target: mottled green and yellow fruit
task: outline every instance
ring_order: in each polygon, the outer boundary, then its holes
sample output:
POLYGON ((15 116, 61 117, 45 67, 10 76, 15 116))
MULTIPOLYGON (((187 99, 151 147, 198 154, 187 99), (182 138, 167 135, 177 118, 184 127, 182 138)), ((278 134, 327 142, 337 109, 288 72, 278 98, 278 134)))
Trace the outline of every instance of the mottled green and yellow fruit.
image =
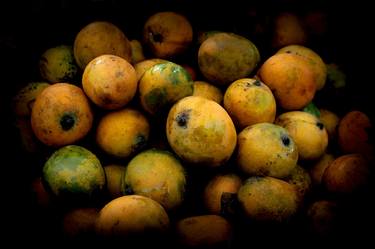
POLYGON ((282 178, 288 176, 296 166, 298 158, 298 151, 297 146, 293 139, 289 134, 287 130, 277 125, 269 123, 260 123, 247 127, 239 133, 238 138, 237 163, 242 171, 249 175, 271 176, 273 177, 282 178))
POLYGON ((212 100, 218 103, 220 105, 223 99, 223 94, 219 88, 211 84, 204 81, 194 81, 194 89, 193 96, 198 96, 212 100))
POLYGON ((142 107, 151 114, 163 112, 176 102, 184 97, 189 96, 193 94, 193 82, 188 72, 181 66, 171 62, 166 62, 168 63, 157 64, 153 66, 144 73, 139 83, 139 91, 142 107))
POLYGON ((214 167, 222 165, 229 160, 236 146, 237 136, 234 125, 230 117, 223 107, 213 101, 197 96, 190 96, 184 98, 178 102, 171 108, 167 118, 166 131, 168 142, 177 155, 187 162, 191 163, 204 165, 214 167))
POLYGON ((43 90, 49 86, 50 86, 50 84, 46 82, 31 82, 19 90, 13 99, 13 109, 16 116, 21 117, 27 117, 31 116, 31 111, 34 104, 36 98, 43 90))
POLYGON ((129 41, 125 34, 118 27, 111 23, 102 21, 98 21, 90 23, 81 29, 75 38, 74 45, 74 56, 79 67, 84 70, 86 66, 90 61, 99 56, 105 54, 110 54, 115 55, 121 57, 131 63, 131 46, 129 41))
POLYGON ((99 159, 90 151, 81 146, 73 145, 68 145, 56 150, 47 160, 43 168, 43 179, 48 190, 56 197, 60 199, 66 199, 74 201, 89 200, 94 200, 104 190, 106 181, 105 177, 105 173, 99 159))
POLYGON ((221 32, 208 37, 200 46, 198 53, 198 63, 200 70, 206 79, 214 84, 223 85, 228 85, 238 79, 248 77, 254 70, 257 66, 260 60, 260 55, 256 46, 249 40, 244 37, 231 33, 221 32))
POLYGON ((283 222, 288 220, 297 212, 298 206, 298 195, 294 186, 282 180, 271 177, 250 177, 239 190, 238 195, 238 199, 243 210, 246 216, 254 220, 260 221, 283 222))
POLYGON ((122 187, 122 179, 126 168, 125 167, 121 165, 112 164, 104 167, 104 169, 106 177, 106 185, 108 194, 111 199, 114 199, 123 195, 121 187, 122 187))
POLYGON ((242 181, 240 177, 234 174, 226 174, 224 175, 218 175, 212 178, 208 183, 205 188, 204 193, 204 201, 206 209, 212 214, 220 214, 224 213, 228 211, 230 212, 230 203, 233 199, 233 198, 237 193, 242 184, 242 181))
POLYGON ((89 101, 81 88, 71 84, 65 83, 56 83, 43 90, 37 97, 33 106, 31 116, 31 123, 34 133, 38 139, 47 145, 56 147, 75 143, 86 135, 92 127, 93 115, 89 101))
MULTIPOLYGON (((95 226, 95 231, 97 235, 107 238, 125 239, 134 236, 143 236, 148 235, 153 236, 163 234, 169 229, 169 219, 168 215, 162 206, 157 202, 147 197, 136 195, 129 195, 116 198, 105 205, 100 211, 95 226)), ((147 237, 142 237, 140 238, 144 239, 147 237)))
POLYGON ((184 169, 181 164, 173 154, 167 151, 151 149, 140 153, 136 156, 128 163, 125 174, 123 176, 123 193, 125 194, 132 193, 148 197, 158 202, 167 210, 173 209, 179 206, 184 199, 186 181, 184 169))
POLYGON ((317 85, 317 90, 319 90, 323 88, 325 84, 327 76, 327 69, 326 65, 322 59, 316 52, 309 48, 301 45, 290 45, 280 49, 277 53, 290 53, 298 55, 303 57, 307 59, 311 67, 315 77, 315 81, 317 85))
POLYGON ((96 141, 100 148, 110 155, 121 158, 126 158, 141 150, 147 143, 150 131, 150 126, 145 116, 140 112, 134 109, 126 108, 121 110, 110 112, 103 116, 99 122, 96 133, 96 141))
POLYGON ((182 219, 177 222, 176 229, 178 242, 182 245, 191 248, 197 247, 200 248, 221 248, 221 246, 225 248, 232 235, 232 225, 224 218, 220 216, 216 215, 203 215, 199 216, 195 216, 182 219))
POLYGON ((119 56, 111 55, 102 55, 89 62, 84 71, 82 78, 82 86, 87 96, 98 106, 105 109, 118 109, 128 104, 135 95, 137 88, 136 72, 132 65, 127 61, 119 56))
POLYGON ((300 111, 294 111, 288 112, 282 114, 275 119, 275 124, 279 125, 285 128, 288 132, 295 142, 298 148, 299 158, 303 160, 312 160, 318 158, 324 154, 328 144, 328 135, 324 126, 320 119, 313 115, 309 113, 300 111))
POLYGON ((157 58, 152 58, 154 59, 149 59, 136 63, 134 66, 136 72, 137 78, 137 82, 139 82, 144 73, 149 69, 154 66, 154 65, 168 62, 169 61, 157 58))
POLYGON ((257 79, 243 78, 235 81, 228 87, 224 95, 224 107, 227 111, 236 125, 241 129, 254 124, 265 122, 273 123, 276 115, 276 101, 269 87, 257 79))
POLYGON ((73 50, 71 46, 63 45, 47 49, 42 55, 39 61, 39 68, 41 76, 48 81, 52 83, 65 82, 71 82, 77 75, 78 71, 78 67, 76 64, 74 57, 73 50))

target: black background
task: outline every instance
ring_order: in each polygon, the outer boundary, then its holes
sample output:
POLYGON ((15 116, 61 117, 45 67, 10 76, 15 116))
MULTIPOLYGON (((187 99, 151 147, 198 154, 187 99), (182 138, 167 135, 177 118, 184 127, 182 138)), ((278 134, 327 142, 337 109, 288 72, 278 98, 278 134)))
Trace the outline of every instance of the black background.
MULTIPOLYGON (((325 36, 319 38, 309 45, 319 53, 325 61, 338 63, 347 75, 347 88, 332 98, 321 102, 341 115, 352 109, 358 109, 367 113, 374 124, 374 94, 372 87, 374 80, 373 54, 374 46, 370 39, 374 32, 373 23, 370 8, 360 1, 300 1, 294 0, 238 1, 234 0, 221 2, 217 1, 162 0, 146 1, 86 0, 82 1, 64 0, 56 1, 35 0, 31 1, 9 1, 0 5, 0 43, 1 75, 0 79, 1 115, 1 136, 3 156, 0 174, 2 185, 1 205, 5 208, 2 214, 2 228, 10 233, 5 235, 13 243, 28 243, 43 247, 49 239, 59 240, 52 232, 45 228, 40 228, 44 223, 35 218, 35 213, 29 203, 28 184, 34 173, 32 162, 27 160, 20 150, 15 138, 11 109, 11 98, 21 86, 27 82, 40 80, 37 64, 40 56, 47 48, 63 44, 73 44, 75 36, 79 30, 91 21, 100 20, 110 21, 120 27, 130 39, 140 39, 142 28, 147 18, 155 12, 170 10, 183 13, 191 22, 195 30, 220 30, 236 32, 249 38, 258 46, 263 60, 273 52, 268 46, 266 37, 253 37, 251 31, 252 20, 248 15, 248 8, 257 8, 260 20, 263 16, 271 16, 283 10, 292 11, 302 14, 313 9, 322 9, 328 13, 328 31, 325 36)), ((369 196, 368 201, 355 209, 356 213, 347 219, 353 229, 335 237, 346 241, 350 241, 361 244, 371 242, 371 228, 365 229, 365 225, 373 225, 370 213, 374 212, 370 203, 374 196, 369 196)), ((298 238, 292 238, 289 246, 296 246, 298 238)), ((195 54, 180 60, 195 60, 195 54)), ((252 242, 261 244, 257 237, 252 242)), ((282 244, 289 245, 288 238, 282 244)), ((301 247, 309 245, 302 243, 301 247)))

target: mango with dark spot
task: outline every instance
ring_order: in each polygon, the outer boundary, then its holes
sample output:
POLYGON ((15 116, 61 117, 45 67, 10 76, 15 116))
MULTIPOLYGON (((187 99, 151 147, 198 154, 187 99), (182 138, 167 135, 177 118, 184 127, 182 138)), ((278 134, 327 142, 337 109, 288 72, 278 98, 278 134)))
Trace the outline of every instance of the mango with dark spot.
POLYGON ((200 216, 194 216, 185 218, 177 221, 176 227, 177 239, 180 245, 190 248, 225 248, 229 245, 232 234, 232 225, 224 218, 220 216, 216 215, 202 215, 200 216))
POLYGON ((196 96, 190 96, 182 99, 171 108, 167 118, 166 131, 168 141, 174 152, 184 160, 190 163, 214 167, 220 166, 229 160, 235 148, 237 139, 236 131, 233 123, 230 117, 223 107, 211 100, 196 96))
POLYGON ((298 156, 298 149, 296 144, 293 139, 289 134, 287 130, 277 125, 269 123, 259 123, 248 127, 247 127, 238 134, 237 163, 241 170, 247 174, 250 175, 271 176, 279 178, 283 178, 291 174, 297 164, 298 156))
POLYGON ((298 195, 294 186, 282 180, 271 177, 249 177, 238 191, 238 199, 245 215, 250 219, 263 222, 285 222, 291 219, 296 213, 298 209, 298 195))
POLYGON ((273 123, 276 115, 276 101, 269 87, 260 81, 260 80, 248 78, 244 78, 235 81, 227 88, 224 97, 224 107, 232 118, 237 126, 241 129, 253 124, 265 122, 273 123))
POLYGON ((47 160, 43 168, 43 181, 46 185, 46 187, 53 195, 59 199, 72 201, 93 200, 98 197, 104 189, 106 180, 105 173, 99 160, 93 153, 83 147, 75 145, 68 145, 56 150, 47 160))
POLYGON ((147 143, 150 131, 150 126, 146 117, 140 112, 134 109, 128 108, 110 112, 103 116, 99 122, 96 132, 96 141, 100 148, 110 155, 120 158, 126 158, 142 150, 147 143))
POLYGON ((317 159, 324 154, 328 145, 328 135, 326 130, 320 119, 313 115, 309 113, 300 111, 294 111, 290 112, 286 112, 277 117, 274 123, 285 128, 288 132, 295 142, 298 148, 299 158, 303 160, 312 160, 317 159))
POLYGON ((122 190, 124 194, 131 189, 132 193, 148 197, 158 202, 167 210, 174 209, 181 205, 184 199, 186 181, 184 168, 174 155, 168 151, 153 149, 151 149, 140 153, 133 158, 128 164, 122 179, 122 190))
POLYGON ((142 107, 151 114, 161 113, 169 108, 173 104, 182 98, 193 94, 193 82, 187 71, 181 66, 171 62, 157 64, 148 69, 143 75, 139 83, 139 91, 142 107))
POLYGON ((88 100, 81 88, 67 83, 57 83, 48 87, 37 97, 32 109, 31 118, 31 123, 32 129, 37 138, 46 145, 58 147, 61 146, 74 143, 83 138, 88 133, 92 126, 93 118, 93 114, 88 100))
POLYGON ((260 55, 258 49, 251 41, 244 37, 233 33, 219 32, 208 37, 200 46, 198 52, 198 63, 200 70, 206 79, 214 84, 223 85, 227 85, 238 79, 249 76, 257 66, 260 60, 260 55))

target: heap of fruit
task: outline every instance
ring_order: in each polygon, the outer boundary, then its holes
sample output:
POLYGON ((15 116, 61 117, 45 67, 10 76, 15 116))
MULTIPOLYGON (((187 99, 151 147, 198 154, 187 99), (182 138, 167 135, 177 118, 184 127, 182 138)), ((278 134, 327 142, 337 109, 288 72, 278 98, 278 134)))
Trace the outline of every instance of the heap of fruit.
POLYGON ((272 42, 274 52, 269 58, 263 58, 262 53, 252 41, 242 35, 228 32, 201 32, 195 37, 189 20, 181 14, 173 12, 157 12, 145 22, 142 41, 128 39, 122 30, 110 22, 93 22, 82 28, 71 46, 63 45, 47 49, 40 57, 40 75, 44 81, 28 83, 14 97, 14 111, 23 149, 28 153, 43 158, 39 177, 33 180, 32 187, 39 208, 54 210, 61 219, 63 235, 70 239, 86 237, 109 241, 131 241, 139 243, 167 238, 182 246, 193 247, 228 245, 237 238, 238 226, 242 229, 266 225, 292 224, 299 219, 306 221, 307 229, 320 236, 326 236, 333 232, 337 223, 337 210, 349 199, 366 191, 369 182, 374 150, 367 133, 372 124, 367 115, 360 110, 348 111, 341 117, 323 106, 314 105, 315 96, 325 87, 328 77, 333 80, 338 71, 327 67, 322 58, 312 49, 305 46, 306 34, 296 16, 291 13, 282 13, 275 19, 275 30, 272 42), (185 53, 195 53, 197 63, 182 62, 174 59, 185 53))

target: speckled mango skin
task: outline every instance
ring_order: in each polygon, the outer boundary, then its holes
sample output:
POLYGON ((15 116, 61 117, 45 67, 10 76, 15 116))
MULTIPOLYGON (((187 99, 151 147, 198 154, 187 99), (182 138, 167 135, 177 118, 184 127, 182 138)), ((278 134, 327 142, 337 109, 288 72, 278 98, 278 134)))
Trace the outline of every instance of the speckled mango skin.
POLYGON ((269 87, 260 81, 260 80, 248 78, 244 78, 235 81, 228 87, 224 95, 224 107, 227 111, 236 125, 242 129, 253 124, 265 122, 273 123, 276 115, 276 101, 269 87))
POLYGON ((131 46, 129 41, 125 34, 116 26, 112 23, 100 21, 90 23, 81 29, 75 38, 73 50, 75 59, 79 67, 84 70, 86 66, 90 61, 99 56, 105 54, 111 54, 116 55, 125 59, 130 63, 131 61, 131 46))
POLYGON ((169 219, 168 215, 162 206, 157 202, 147 197, 136 195, 127 195, 115 199, 106 204, 100 211, 95 226, 96 234, 103 237, 112 238, 129 238, 130 236, 143 235, 150 233, 154 234, 161 233, 165 233, 169 228, 169 219))
POLYGON ((98 125, 96 132, 96 141, 100 148, 110 155, 120 158, 126 158, 140 151, 147 143, 150 131, 150 126, 146 117, 140 112, 134 109, 128 108, 110 112, 103 116, 98 125))
POLYGON ((179 220, 176 225, 176 230, 178 241, 181 245, 186 246, 190 248, 194 247, 203 248, 207 247, 210 248, 216 246, 225 245, 230 239, 232 235, 232 225, 224 218, 218 215, 203 215, 197 216, 189 217, 179 220))
POLYGON ((318 90, 322 89, 325 85, 326 80, 327 76, 327 69, 326 65, 322 59, 316 52, 309 48, 301 45, 290 45, 284 47, 279 50, 278 50, 276 54, 281 53, 289 53, 298 55, 303 57, 306 58, 314 74, 316 85, 317 90, 318 90))
POLYGON ((153 66, 157 64, 165 63, 169 61, 166 60, 157 58, 153 58, 151 59, 147 59, 142 61, 135 64, 134 67, 136 71, 137 78, 137 82, 139 82, 144 73, 153 66))
POLYGON ((232 121, 225 109, 215 102, 201 97, 194 96, 190 96, 184 98, 175 104, 171 109, 168 115, 166 127, 167 138, 170 145, 177 155, 187 162, 197 164, 214 167, 222 165, 229 160, 235 148, 237 140, 236 130, 232 121))
POLYGON ((246 216, 251 219, 264 222, 264 221, 273 222, 284 222, 291 218, 298 210, 298 198, 296 190, 294 186, 282 180, 271 177, 249 177, 238 191, 238 199, 243 210, 246 216))
POLYGON ((94 198, 104 189, 106 180, 105 173, 99 160, 92 152, 80 146, 74 145, 68 145, 56 150, 49 158, 46 162, 43 168, 43 180, 47 187, 55 197, 63 199, 64 198, 72 198, 77 197, 90 198, 94 198))
POLYGON ((13 109, 16 116, 21 117, 30 117, 32 108, 34 104, 36 98, 43 90, 49 86, 50 86, 50 84, 46 82, 31 82, 19 90, 13 99, 13 109))
POLYGON ((171 105, 184 97, 189 96, 193 94, 193 82, 188 72, 181 66, 171 62, 166 62, 168 63, 157 64, 153 66, 144 73, 139 83, 139 93, 142 107, 149 113, 152 114, 160 113, 171 105))
POLYGON ((118 109, 128 104, 136 94, 137 86, 136 73, 134 67, 128 62, 119 56, 111 55, 102 55, 89 62, 84 71, 82 78, 82 85, 85 92, 90 99, 99 107, 110 110, 118 109))
POLYGON ((203 81, 194 81, 194 89, 193 96, 198 96, 203 97, 216 102, 219 104, 221 104, 223 99, 223 94, 221 90, 217 87, 207 82, 203 81))
POLYGON ((288 176, 296 166, 298 159, 298 150, 294 141, 286 129, 274 124, 268 123, 259 123, 248 127, 241 131, 238 135, 237 163, 242 171, 249 175, 271 176, 273 177, 282 178, 288 176))
POLYGON ((181 164, 172 153, 163 150, 151 149, 140 153, 136 156, 128 163, 125 174, 123 176, 123 193, 126 194, 129 192, 151 198, 161 204, 166 210, 170 210, 176 208, 183 202, 184 198, 186 181, 184 169, 181 164))
POLYGON ((46 145, 57 147, 74 143, 84 137, 88 133, 91 128, 93 120, 93 114, 88 100, 81 88, 67 83, 56 83, 43 90, 43 92, 38 95, 33 106, 31 116, 31 125, 36 137, 46 145), (70 127, 63 128, 62 121, 66 115, 70 117, 72 122, 70 127))
POLYGON ((228 85, 237 79, 244 78, 250 75, 259 63, 260 59, 260 55, 256 46, 249 40, 242 36, 231 33, 221 32, 208 37, 200 46, 198 52, 198 64, 201 72, 208 81, 218 85, 228 85))
POLYGON ((312 181, 310 176, 307 170, 299 165, 297 165, 288 177, 287 176, 284 180, 293 185, 294 185, 297 191, 298 199, 300 204, 303 204, 306 195, 308 195, 312 189, 312 181))
POLYGON ((52 83, 65 82, 70 82, 75 78, 78 73, 78 66, 77 66, 74 58, 73 49, 71 46, 63 45, 47 49, 42 55, 39 61, 39 67, 41 75, 43 78, 52 83))
POLYGON ((313 115, 309 113, 300 111, 294 111, 290 112, 286 112, 277 117, 274 123, 285 128, 288 132, 295 142, 298 148, 299 158, 303 160, 312 160, 318 158, 324 154, 328 145, 328 135, 325 128, 320 119, 313 115))

